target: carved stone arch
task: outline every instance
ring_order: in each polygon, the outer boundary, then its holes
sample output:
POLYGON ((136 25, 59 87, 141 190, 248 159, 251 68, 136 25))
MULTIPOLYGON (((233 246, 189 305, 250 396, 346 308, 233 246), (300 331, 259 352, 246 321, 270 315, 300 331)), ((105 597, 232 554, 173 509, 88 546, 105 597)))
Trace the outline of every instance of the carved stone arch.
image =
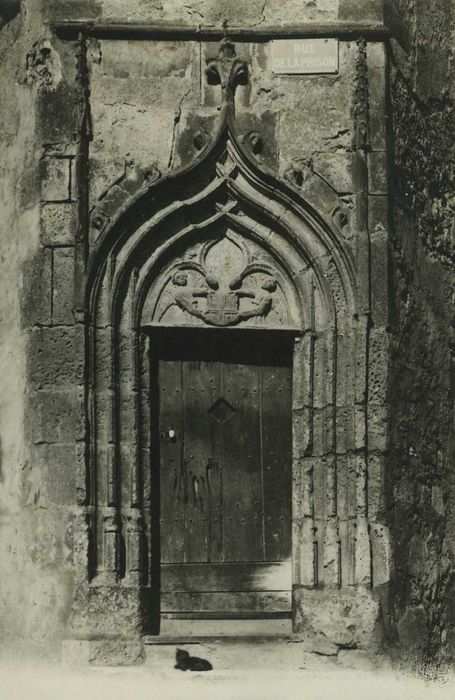
MULTIPOLYGON (((256 162, 238 140, 229 119, 222 124, 215 141, 191 166, 142 186, 137 193, 122 203, 96 241, 90 260, 88 278, 88 289, 92 290, 94 281, 104 261, 108 258, 118 258, 120 253, 135 246, 140 250, 144 249, 144 237, 153 225, 156 232, 161 221, 166 219, 167 226, 174 215, 181 215, 195 204, 205 207, 214 201, 220 207, 217 196, 223 201, 231 197, 234 201, 241 200, 257 213, 251 218, 256 225, 264 215, 271 222, 279 225, 284 236, 293 239, 292 243, 304 253, 313 269, 318 270, 317 255, 333 254, 333 263, 349 305, 354 310, 356 306, 356 277, 355 264, 349 246, 329 220, 335 193, 322 179, 317 179, 318 185, 309 191, 310 199, 322 205, 330 191, 330 206, 317 210, 304 198, 299 190, 266 170, 256 162), (311 232, 312 239, 301 240, 303 223, 311 232)), ((324 272, 320 271, 321 285, 323 285, 324 272)))
MULTIPOLYGON (((285 243, 295 251, 299 251, 305 265, 314 270, 319 288, 324 294, 326 306, 330 306, 334 288, 338 288, 345 297, 344 308, 349 310, 351 316, 355 313, 355 294, 351 283, 352 275, 348 265, 340 271, 340 263, 338 257, 329 250, 318 251, 319 255, 311 254, 311 241, 305 240, 305 233, 308 240, 308 226, 302 216, 293 215, 280 204, 281 209, 277 212, 268 212, 262 201, 259 207, 249 192, 249 197, 243 200, 254 204, 261 217, 253 217, 243 211, 236 214, 229 211, 216 211, 212 216, 207 218, 208 223, 200 221, 195 224, 191 224, 189 228, 195 228, 214 223, 223 216, 229 218, 233 224, 250 230, 257 235, 261 229, 270 235, 281 234, 281 244, 285 243), (330 284, 326 283, 328 277, 332 278, 330 284), (307 230, 302 232, 302 225, 306 226, 307 230), (266 222, 261 224, 260 219, 266 222)), ((111 259, 116 261, 115 277, 117 281, 135 256, 141 258, 146 250, 151 251, 145 254, 150 260, 153 256, 152 249, 160 243, 160 228, 166 230, 164 241, 166 245, 171 237, 172 220, 169 226, 169 218, 174 218, 180 207, 174 206, 158 213, 131 235, 123 249, 119 245, 117 240, 114 244, 111 259), (158 243, 147 244, 146 239, 152 236, 158 239, 158 243), (129 248, 129 254, 125 255, 125 248, 129 248)), ((207 210, 207 200, 204 196, 197 202, 191 202, 192 206, 197 204, 207 210)), ((217 187, 218 191, 228 189, 225 182, 220 182, 217 187)), ((190 205, 185 202, 179 206, 188 211, 190 205)), ((226 197, 232 196, 232 192, 226 191, 220 195, 226 197)), ((234 196, 241 198, 242 192, 235 192, 234 196)), ((277 247, 280 242, 277 238, 277 247)), ((184 235, 184 230, 179 234, 184 235)))
POLYGON ((328 588, 346 590, 355 585, 370 586, 371 564, 366 495, 367 457, 365 430, 367 415, 366 364, 368 327, 358 319, 359 300, 356 264, 350 246, 327 214, 334 210, 333 194, 319 212, 304 198, 302 191, 259 166, 240 143, 228 118, 223 123, 215 141, 190 168, 143 184, 116 212, 110 212, 109 221, 97 235, 90 261, 87 292, 89 350, 87 354, 87 413, 90 432, 87 467, 92 538, 91 586, 121 586, 123 590, 151 590, 154 573, 151 553, 155 536, 149 510, 152 488, 150 481, 151 408, 147 398, 149 390, 147 326, 162 323, 255 328, 280 327, 295 332, 293 370, 293 580, 295 592, 294 623, 298 630, 299 595, 328 588), (210 261, 210 251, 221 245, 237 249, 237 268, 220 278, 219 266, 210 261), (167 318, 166 304, 179 312, 167 318))

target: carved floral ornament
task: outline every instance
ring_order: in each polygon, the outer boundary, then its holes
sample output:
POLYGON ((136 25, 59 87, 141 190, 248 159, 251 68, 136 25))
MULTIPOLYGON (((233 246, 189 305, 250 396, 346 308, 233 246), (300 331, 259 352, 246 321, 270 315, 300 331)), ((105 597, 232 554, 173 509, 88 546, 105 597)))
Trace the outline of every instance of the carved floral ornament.
POLYGON ((159 292, 152 291, 150 302, 145 318, 149 317, 152 323, 206 325, 224 327, 242 325, 267 326, 287 326, 295 324, 287 299, 292 294, 283 274, 272 259, 258 246, 229 230, 223 235, 194 245, 185 252, 183 260, 172 263, 154 286, 159 292))
MULTIPOLYGON (((302 311, 302 293, 295 280, 309 265, 308 260, 298 262, 299 270, 291 269, 298 257, 291 263, 286 248, 297 232, 311 249, 312 258, 323 260, 326 251, 339 251, 338 261, 344 260, 345 274, 352 278, 353 266, 349 251, 343 250, 344 241, 351 236, 349 210, 331 187, 315 173, 311 161, 296 161, 281 177, 264 167, 255 156, 262 148, 262 137, 254 130, 241 137, 237 129, 234 98, 236 87, 248 80, 248 70, 244 61, 237 58, 234 46, 226 36, 221 43, 218 57, 207 61, 206 75, 208 82, 222 84, 222 101, 217 134, 191 165, 163 175, 154 168, 141 169, 134 163, 127 164, 124 173, 104 195, 92 214, 92 226, 97 229, 92 239, 95 249, 108 250, 112 242, 129 235, 130 222, 137 208, 143 221, 150 220, 130 238, 128 259, 122 255, 113 262, 113 287, 124 285, 130 269, 135 268, 139 281, 135 311, 137 325, 157 324, 301 328, 306 311, 302 311), (167 262, 164 269, 155 263, 155 256, 144 258, 144 250, 153 250, 150 236, 160 240, 167 262), (282 249, 279 259, 270 247, 270 234, 282 249), (317 223, 319 215, 330 225, 326 228, 317 223), (213 261, 217 256, 225 265, 218 269, 213 261), (282 238, 279 228, 288 230, 282 238), (254 211, 261 212, 258 220, 254 211)), ((351 289, 351 279, 342 283, 343 288, 351 289)))

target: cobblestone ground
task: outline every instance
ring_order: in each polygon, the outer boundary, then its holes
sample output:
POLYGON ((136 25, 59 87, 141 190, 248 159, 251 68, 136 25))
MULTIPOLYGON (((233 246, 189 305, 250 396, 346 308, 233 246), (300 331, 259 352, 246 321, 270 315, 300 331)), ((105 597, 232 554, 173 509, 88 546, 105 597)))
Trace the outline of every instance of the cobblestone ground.
POLYGON ((370 671, 338 668, 337 664, 321 658, 303 662, 302 668, 256 668, 248 670, 214 670, 208 673, 183 673, 170 668, 157 669, 148 665, 124 668, 63 668, 58 664, 13 661, 9 659, 0 665, 0 696, 2 700, 92 700, 153 700, 206 700, 275 700, 284 697, 288 700, 299 699, 324 700, 331 698, 338 700, 394 700, 447 699, 455 697, 455 674, 430 680, 392 671, 370 671))

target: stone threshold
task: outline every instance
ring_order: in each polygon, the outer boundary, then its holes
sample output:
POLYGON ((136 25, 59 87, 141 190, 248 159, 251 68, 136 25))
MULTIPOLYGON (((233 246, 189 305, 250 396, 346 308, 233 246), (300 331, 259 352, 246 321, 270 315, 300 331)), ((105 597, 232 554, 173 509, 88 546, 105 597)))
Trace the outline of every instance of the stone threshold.
POLYGON ((161 620, 160 635, 147 635, 143 636, 144 643, 158 643, 160 639, 226 638, 232 638, 239 637, 243 638, 268 637, 288 637, 293 634, 291 617, 283 618, 267 618, 232 618, 228 619, 216 618, 196 618, 190 619, 178 618, 161 620))
POLYGON ((146 635, 141 638, 144 645, 196 644, 215 643, 227 643, 225 644, 248 643, 254 644, 256 643, 279 642, 304 642, 301 635, 283 635, 271 633, 269 634, 245 635, 187 635, 178 635, 174 636, 170 635, 146 635))

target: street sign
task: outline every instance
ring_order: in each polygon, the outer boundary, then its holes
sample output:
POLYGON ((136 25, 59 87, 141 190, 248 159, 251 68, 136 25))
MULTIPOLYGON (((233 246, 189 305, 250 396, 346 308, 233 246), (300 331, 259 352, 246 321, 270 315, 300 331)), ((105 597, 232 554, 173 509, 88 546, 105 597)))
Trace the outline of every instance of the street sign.
POLYGON ((275 40, 271 42, 272 48, 272 69, 275 74, 311 74, 338 73, 338 39, 313 39, 287 40, 275 40))

